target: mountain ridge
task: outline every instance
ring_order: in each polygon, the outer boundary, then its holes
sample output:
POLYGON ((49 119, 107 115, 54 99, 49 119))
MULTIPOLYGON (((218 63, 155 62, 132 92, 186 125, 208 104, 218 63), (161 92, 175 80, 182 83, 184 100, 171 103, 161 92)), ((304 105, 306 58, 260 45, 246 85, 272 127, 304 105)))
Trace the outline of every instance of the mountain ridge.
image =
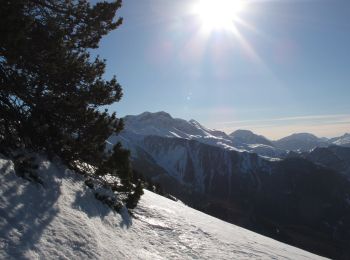
POLYGON ((142 135, 155 135, 160 136, 193 139, 209 144, 218 146, 233 150, 242 151, 255 152, 263 156, 278 157, 286 151, 295 151, 302 152, 311 150, 317 147, 324 147, 330 145, 338 145, 350 147, 350 134, 346 133, 341 136, 328 139, 316 136, 310 133, 295 133, 276 140, 271 140, 261 135, 256 134, 249 130, 239 129, 227 135, 224 131, 213 129, 209 129, 194 119, 188 121, 178 118, 173 118, 169 113, 162 111, 157 112, 144 112, 138 115, 129 115, 124 117, 125 125, 126 130, 142 135))

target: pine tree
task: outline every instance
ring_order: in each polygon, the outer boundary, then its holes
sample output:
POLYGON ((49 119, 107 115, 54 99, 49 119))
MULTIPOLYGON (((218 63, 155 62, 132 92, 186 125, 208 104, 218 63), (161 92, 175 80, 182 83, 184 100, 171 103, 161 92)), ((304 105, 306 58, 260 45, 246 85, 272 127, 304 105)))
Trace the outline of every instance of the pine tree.
POLYGON ((131 166, 129 160, 130 152, 127 150, 122 148, 122 145, 118 142, 113 148, 111 155, 105 160, 101 162, 100 166, 96 172, 97 175, 111 174, 112 176, 116 176, 120 179, 122 186, 117 190, 122 191, 131 191, 131 183, 132 173, 131 166))
POLYGON ((142 180, 139 180, 136 185, 134 189, 134 192, 130 193, 129 194, 126 203, 127 208, 128 208, 132 209, 136 207, 139 200, 144 193, 143 190, 143 185, 141 181, 142 180))
MULTIPOLYGON (((44 151, 49 154, 59 156, 68 164, 73 167, 75 162, 80 161, 99 167, 108 157, 105 152, 105 141, 113 133, 119 132, 122 128, 122 121, 117 118, 115 113, 111 114, 98 110, 102 106, 109 105, 120 100, 122 96, 122 90, 115 77, 109 80, 102 79, 105 69, 105 60, 98 57, 93 59, 88 50, 97 48, 101 37, 118 27, 122 22, 121 18, 116 19, 116 12, 121 6, 120 0, 111 3, 103 2, 92 5, 86 0, 0 0, 0 147, 10 149, 24 148, 34 151, 44 151)), ((128 156, 124 156, 123 160, 128 160, 128 156)), ((119 146, 113 150, 118 151, 119 146)))

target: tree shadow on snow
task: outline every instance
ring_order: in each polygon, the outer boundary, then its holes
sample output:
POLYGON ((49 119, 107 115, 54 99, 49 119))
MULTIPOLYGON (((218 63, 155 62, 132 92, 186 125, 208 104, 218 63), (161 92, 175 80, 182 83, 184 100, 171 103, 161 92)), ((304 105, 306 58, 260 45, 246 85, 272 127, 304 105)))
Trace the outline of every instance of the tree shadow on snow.
MULTIPOLYGON (((98 217, 102 219, 108 215, 111 211, 117 214, 113 210, 103 203, 95 198, 94 194, 91 189, 85 187, 84 189, 76 193, 75 201, 72 203, 72 207, 80 210, 86 213, 89 218, 98 217)), ((119 225, 122 228, 129 228, 132 224, 132 220, 126 208, 127 207, 123 207, 119 213, 122 219, 119 225)))
POLYGON ((122 221, 120 223, 120 227, 123 228, 130 228, 130 227, 132 224, 132 219, 126 207, 124 207, 120 210, 120 214, 122 218, 122 221))
POLYGON ((72 207, 80 210, 86 213, 89 218, 95 217, 99 217, 103 218, 108 215, 111 211, 111 209, 106 205, 96 199, 93 193, 89 188, 85 187, 83 190, 76 192, 75 200, 72 204, 72 207))
POLYGON ((30 249, 34 249, 42 234, 45 229, 51 222, 57 214, 58 210, 54 205, 58 199, 61 193, 58 179, 54 177, 53 171, 57 171, 57 168, 50 163, 47 168, 41 170, 41 177, 44 181, 44 185, 22 179, 16 175, 13 169, 9 170, 10 166, 5 164, 0 170, 5 173, 2 179, 1 201, 0 216, 0 236, 1 250, 7 255, 16 259, 25 258, 25 252, 30 249))

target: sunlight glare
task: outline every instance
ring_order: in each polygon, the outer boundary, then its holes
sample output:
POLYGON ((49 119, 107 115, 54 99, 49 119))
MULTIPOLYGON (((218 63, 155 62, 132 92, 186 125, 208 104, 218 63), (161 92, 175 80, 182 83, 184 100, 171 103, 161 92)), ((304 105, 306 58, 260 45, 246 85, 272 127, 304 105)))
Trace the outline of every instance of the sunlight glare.
POLYGON ((218 29, 230 29, 234 21, 241 12, 245 9, 246 5, 244 0, 200 0, 195 7, 195 13, 199 16, 204 27, 211 30, 218 29))

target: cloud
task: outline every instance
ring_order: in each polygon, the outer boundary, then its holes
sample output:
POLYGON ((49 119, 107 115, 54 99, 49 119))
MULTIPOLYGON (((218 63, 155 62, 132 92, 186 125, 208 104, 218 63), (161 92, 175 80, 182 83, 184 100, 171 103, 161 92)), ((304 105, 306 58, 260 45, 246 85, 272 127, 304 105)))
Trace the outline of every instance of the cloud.
POLYGON ((309 132, 321 137, 331 137, 338 136, 350 131, 350 114, 332 114, 328 115, 310 115, 302 116, 284 117, 267 119, 249 120, 241 120, 226 122, 218 122, 215 127, 221 129, 227 132, 231 132, 238 129, 248 129, 260 134, 262 134, 269 138, 276 139, 295 133, 304 132, 309 132))
POLYGON ((248 123, 266 122, 270 122, 270 123, 274 122, 287 121, 293 121, 314 120, 324 120, 328 119, 332 120, 337 119, 342 119, 347 118, 347 120, 350 120, 350 114, 334 114, 330 115, 315 115, 299 116, 289 117, 273 118, 267 119, 247 120, 239 120, 224 122, 218 122, 218 124, 228 125, 232 125, 248 123))

